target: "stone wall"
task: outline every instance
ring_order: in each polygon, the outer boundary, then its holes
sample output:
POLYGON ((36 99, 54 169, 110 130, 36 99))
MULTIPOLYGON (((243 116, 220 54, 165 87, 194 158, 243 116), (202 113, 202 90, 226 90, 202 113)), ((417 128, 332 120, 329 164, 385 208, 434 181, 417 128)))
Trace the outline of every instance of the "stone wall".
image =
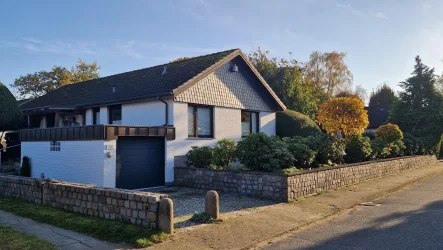
POLYGON ((335 167, 318 169, 287 175, 262 172, 236 171, 215 171, 208 169, 201 169, 178 166, 174 168, 175 178, 174 185, 178 186, 205 189, 212 189, 220 191, 236 193, 280 201, 289 201, 301 197, 306 196, 330 189, 336 188, 386 176, 421 167, 434 163, 437 159, 433 156, 412 156, 392 159, 373 161, 355 164, 348 164, 335 167))
POLYGON ((141 225, 153 229, 158 229, 159 209, 159 204, 161 199, 167 198, 167 195, 110 188, 98 187, 87 185, 54 181, 50 181, 30 178, 11 176, 0 176, 0 195, 22 199, 39 204, 46 205, 73 212, 96 217, 113 220, 123 221, 134 224, 141 225))

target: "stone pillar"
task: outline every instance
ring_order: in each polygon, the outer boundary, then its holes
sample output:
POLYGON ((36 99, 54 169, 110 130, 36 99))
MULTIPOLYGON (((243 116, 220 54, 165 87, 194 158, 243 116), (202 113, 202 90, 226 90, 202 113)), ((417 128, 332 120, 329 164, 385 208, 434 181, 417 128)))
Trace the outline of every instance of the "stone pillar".
POLYGON ((219 220, 219 196, 217 192, 213 190, 211 190, 206 193, 205 202, 205 214, 217 220, 218 218, 219 220))
POLYGON ((174 224, 173 219, 174 221, 173 208, 173 203, 172 199, 168 198, 163 198, 159 203, 159 208, 158 212, 159 224, 158 226, 160 231, 164 232, 168 234, 172 234, 174 230, 174 224))

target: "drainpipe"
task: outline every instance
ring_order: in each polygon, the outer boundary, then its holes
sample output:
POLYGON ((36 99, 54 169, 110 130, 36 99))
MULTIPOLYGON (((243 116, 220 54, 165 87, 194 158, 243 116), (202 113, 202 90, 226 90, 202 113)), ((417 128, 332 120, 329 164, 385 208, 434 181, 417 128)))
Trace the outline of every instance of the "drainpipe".
POLYGON ((165 125, 163 126, 169 126, 169 114, 168 116, 169 112, 168 103, 160 97, 159 96, 159 100, 165 104, 165 125))

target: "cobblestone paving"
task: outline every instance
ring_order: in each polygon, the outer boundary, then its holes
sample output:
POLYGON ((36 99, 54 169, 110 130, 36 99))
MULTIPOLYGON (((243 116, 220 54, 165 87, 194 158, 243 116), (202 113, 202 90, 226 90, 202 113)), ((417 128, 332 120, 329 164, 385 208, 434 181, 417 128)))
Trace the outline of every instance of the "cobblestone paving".
MULTIPOLYGON (((191 215, 196 212, 204 212, 205 206, 205 198, 206 190, 178 187, 166 187, 162 188, 149 189, 149 192, 156 192, 166 194, 174 201, 174 216, 177 217, 191 215)), ((243 195, 219 192, 220 208, 220 213, 227 213, 246 209, 272 205, 277 203, 274 201, 245 196, 243 195)))

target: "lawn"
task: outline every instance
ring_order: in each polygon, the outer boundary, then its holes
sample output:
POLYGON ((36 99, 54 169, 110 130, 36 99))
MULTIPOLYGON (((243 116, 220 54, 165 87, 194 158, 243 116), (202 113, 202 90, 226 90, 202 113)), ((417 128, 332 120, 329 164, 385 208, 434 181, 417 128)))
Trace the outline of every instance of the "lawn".
POLYGON ((50 207, 27 202, 23 200, 0 196, 0 210, 6 211, 22 217, 26 217, 38 222, 48 224, 65 229, 88 235, 97 239, 118 243, 126 243, 141 247, 146 247, 166 239, 167 235, 155 230, 150 230, 139 226, 118 221, 106 220, 74 213, 50 207))
POLYGON ((0 226, 0 249, 5 250, 32 250, 36 249, 43 250, 56 250, 57 248, 50 243, 44 240, 42 240, 33 235, 32 235, 18 231, 10 227, 6 226, 0 226))

